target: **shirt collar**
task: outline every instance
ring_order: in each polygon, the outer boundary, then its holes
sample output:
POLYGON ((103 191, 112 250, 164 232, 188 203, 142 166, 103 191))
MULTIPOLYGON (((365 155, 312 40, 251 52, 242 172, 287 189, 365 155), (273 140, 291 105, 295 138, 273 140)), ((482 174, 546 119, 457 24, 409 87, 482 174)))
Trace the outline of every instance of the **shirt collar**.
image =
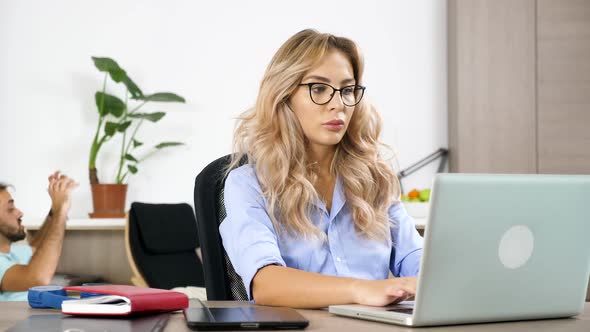
MULTIPOLYGON (((341 176, 337 174, 332 200, 332 204, 330 214, 330 221, 334 219, 334 218, 342 208, 346 201, 344 193, 344 185, 341 176)), ((325 213, 327 213, 327 209, 324 202, 317 198, 314 201, 314 205, 319 208, 325 213)))
POLYGON ((332 202, 331 213, 330 212, 331 217, 337 215, 344 205, 346 201, 344 193, 344 185, 342 181, 342 179, 340 175, 338 175, 336 181, 332 202))

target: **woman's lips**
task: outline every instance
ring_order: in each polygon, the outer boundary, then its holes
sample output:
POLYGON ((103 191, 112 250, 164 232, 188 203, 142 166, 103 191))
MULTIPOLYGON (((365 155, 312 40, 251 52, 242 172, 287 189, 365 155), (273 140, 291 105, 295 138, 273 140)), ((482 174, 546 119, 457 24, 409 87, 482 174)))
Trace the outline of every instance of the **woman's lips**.
POLYGON ((323 126, 327 129, 331 131, 337 131, 335 132, 342 130, 344 128, 344 124, 324 124, 323 126))
POLYGON ((331 131, 337 131, 335 132, 342 130, 344 127, 344 121, 340 120, 333 120, 322 124, 327 129, 331 131))

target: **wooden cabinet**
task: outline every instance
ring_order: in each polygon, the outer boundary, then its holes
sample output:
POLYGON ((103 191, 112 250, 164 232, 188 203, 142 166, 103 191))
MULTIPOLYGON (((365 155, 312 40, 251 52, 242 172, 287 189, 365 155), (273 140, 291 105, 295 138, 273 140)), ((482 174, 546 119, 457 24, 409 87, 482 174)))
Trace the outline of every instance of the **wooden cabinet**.
MULTIPOLYGON (((119 219, 69 219, 66 225, 66 231, 59 263, 56 271, 62 273, 80 274, 101 276, 107 282, 119 284, 130 284, 132 272, 125 253, 125 239, 124 232, 126 220, 121 218, 119 219)), ((25 226, 29 233, 33 234, 40 229, 44 220, 30 220, 25 226)))
POLYGON ((450 170, 456 172, 527 173, 565 173, 590 174, 590 1, 582 0, 449 0, 448 10, 449 130, 450 170))
POLYGON ((537 83, 538 95, 537 99, 538 141, 538 173, 561 173, 590 174, 590 0, 567 0, 563 1, 537 0, 537 83))

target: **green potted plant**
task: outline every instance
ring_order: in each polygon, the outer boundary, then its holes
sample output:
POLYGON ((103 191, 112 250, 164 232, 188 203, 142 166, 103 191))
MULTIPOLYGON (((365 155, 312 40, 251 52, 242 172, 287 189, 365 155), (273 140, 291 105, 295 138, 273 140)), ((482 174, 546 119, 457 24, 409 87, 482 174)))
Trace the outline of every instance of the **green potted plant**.
POLYGON ((126 214, 124 210, 127 188, 126 180, 129 176, 138 172, 138 164, 164 148, 181 145, 181 142, 162 142, 150 148, 146 148, 137 136, 139 128, 147 121, 153 123, 160 121, 167 113, 161 111, 148 113, 140 112, 141 108, 150 102, 185 102, 184 98, 176 94, 168 92, 161 92, 150 94, 144 94, 121 67, 112 58, 98 57, 92 57, 95 67, 101 72, 105 72, 102 90, 95 93, 95 101, 99 115, 97 127, 90 149, 89 168, 89 175, 92 193, 94 213, 90 213, 90 218, 111 218, 122 217, 126 214), (99 181, 96 165, 97 158, 102 147, 115 136, 122 136, 120 152, 116 176, 113 183, 103 183, 99 181), (125 86, 125 95, 123 99, 106 92, 108 77, 114 82, 125 86))

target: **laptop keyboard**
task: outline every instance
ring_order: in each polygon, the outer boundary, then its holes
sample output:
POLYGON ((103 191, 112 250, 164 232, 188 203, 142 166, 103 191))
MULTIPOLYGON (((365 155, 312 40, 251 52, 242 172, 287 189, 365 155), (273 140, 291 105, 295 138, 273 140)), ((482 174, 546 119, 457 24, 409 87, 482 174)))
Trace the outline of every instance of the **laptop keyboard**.
POLYGON ((387 311, 396 312, 405 314, 409 314, 412 315, 413 313, 413 308, 390 308, 392 309, 387 309, 387 311))

